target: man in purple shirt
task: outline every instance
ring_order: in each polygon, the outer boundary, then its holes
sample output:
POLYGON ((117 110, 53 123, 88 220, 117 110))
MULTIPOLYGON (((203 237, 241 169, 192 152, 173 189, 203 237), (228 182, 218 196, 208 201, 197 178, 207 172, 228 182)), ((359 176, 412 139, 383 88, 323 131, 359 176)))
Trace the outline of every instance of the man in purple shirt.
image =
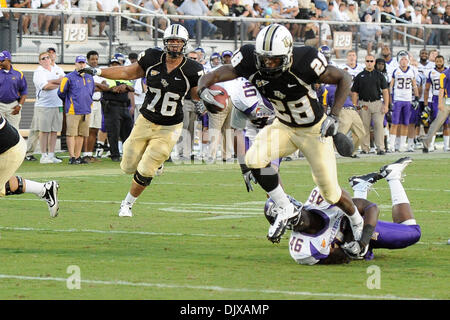
POLYGON ((67 144, 70 157, 69 164, 79 164, 87 162, 81 158, 81 151, 84 138, 89 136, 89 130, 91 107, 93 101, 92 97, 95 89, 95 83, 93 77, 88 74, 79 75, 78 71, 86 67, 87 60, 85 56, 77 56, 75 62, 75 70, 64 77, 58 90, 58 95, 64 102, 65 108, 67 129, 66 133, 67 144))
POLYGON ((10 53, 7 50, 0 52, 0 113, 11 125, 17 129, 19 129, 19 125, 21 117, 21 110, 27 96, 27 83, 24 74, 13 67, 11 62, 12 58, 10 53))

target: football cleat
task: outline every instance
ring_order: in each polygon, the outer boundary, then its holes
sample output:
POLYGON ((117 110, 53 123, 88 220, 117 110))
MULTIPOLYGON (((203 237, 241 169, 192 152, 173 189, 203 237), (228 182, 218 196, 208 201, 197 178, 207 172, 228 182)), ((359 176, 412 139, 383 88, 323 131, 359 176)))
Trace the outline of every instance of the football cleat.
POLYGON ((370 190, 371 186, 379 180, 383 178, 381 174, 377 172, 373 172, 365 175, 359 176, 354 176, 349 178, 349 183, 353 190, 355 191, 359 191, 366 192, 370 190))
POLYGON ((131 207, 125 200, 121 202, 121 205, 119 211, 119 217, 132 217, 132 214, 131 207))
POLYGON ((284 233, 289 223, 292 219, 297 217, 299 213, 297 208, 290 202, 285 208, 277 207, 273 207, 272 211, 276 217, 275 221, 269 228, 267 237, 269 241, 275 242, 279 242, 281 237, 284 233))
POLYGON ((39 197, 47 202, 51 218, 52 217, 56 217, 58 214, 59 207, 58 194, 59 184, 55 181, 49 181, 44 184, 44 189, 42 195, 39 197))
POLYGON ((410 162, 411 164, 412 160, 410 157, 404 157, 391 164, 383 166, 380 170, 380 175, 388 181, 396 179, 401 180, 403 177, 403 171, 410 162))

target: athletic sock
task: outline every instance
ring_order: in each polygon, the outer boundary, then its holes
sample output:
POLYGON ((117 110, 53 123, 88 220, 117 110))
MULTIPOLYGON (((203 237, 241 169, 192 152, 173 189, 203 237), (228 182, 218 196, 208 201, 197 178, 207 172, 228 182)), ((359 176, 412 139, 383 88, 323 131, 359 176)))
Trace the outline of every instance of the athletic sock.
POLYGON ((268 193, 269 197, 279 206, 283 208, 284 208, 290 204, 290 202, 286 194, 280 184, 275 189, 269 192, 268 193))
POLYGON ((444 151, 448 150, 449 146, 450 138, 450 136, 448 136, 444 135, 443 137, 444 145, 444 149, 443 149, 444 151))
POLYGON ((391 150, 395 150, 395 147, 396 135, 392 134, 390 134, 389 137, 388 149, 391 150))
POLYGON ((30 180, 24 179, 25 189, 24 193, 29 193, 34 194, 38 196, 42 197, 45 192, 45 184, 30 180))
POLYGON ((404 151, 404 147, 406 143, 407 136, 400 136, 399 148, 397 148, 401 151, 404 151))
POLYGON ((396 136, 395 143, 395 150, 399 150, 400 148, 400 136, 396 136))
POLYGON ((131 207, 132 207, 135 202, 137 199, 138 198, 133 196, 129 193, 128 193, 124 200, 126 201, 128 206, 131 207))
POLYGON ((351 222, 352 225, 355 225, 360 224, 363 219, 358 210, 356 206, 354 204, 354 207, 355 211, 353 215, 351 215, 351 216, 347 214, 348 217, 351 222))
POLYGON ((409 204, 409 200, 407 196, 403 186, 400 180, 396 179, 395 179, 387 181, 390 187, 390 189, 392 202, 392 206, 399 204, 405 203, 409 204))
POLYGON ((408 149, 414 149, 415 144, 414 143, 414 138, 408 138, 408 149))

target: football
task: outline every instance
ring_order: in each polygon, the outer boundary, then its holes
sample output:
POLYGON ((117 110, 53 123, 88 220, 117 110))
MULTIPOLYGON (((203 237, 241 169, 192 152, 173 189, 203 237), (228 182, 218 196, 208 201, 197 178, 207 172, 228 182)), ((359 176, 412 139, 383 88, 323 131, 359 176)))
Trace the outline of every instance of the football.
POLYGON ((339 132, 337 134, 333 136, 333 139, 336 149, 341 156, 346 157, 351 157, 354 149, 354 147, 351 139, 344 134, 339 132))
MULTIPOLYGON (((226 90, 221 86, 217 85, 213 85, 209 87, 209 89, 214 90, 218 90, 222 92, 224 94, 219 94, 214 97, 216 101, 224 105, 224 109, 227 105, 229 96, 226 90)), ((224 110, 220 108, 215 105, 208 105, 207 107, 210 112, 212 108, 214 110, 217 112, 223 111, 224 110)))

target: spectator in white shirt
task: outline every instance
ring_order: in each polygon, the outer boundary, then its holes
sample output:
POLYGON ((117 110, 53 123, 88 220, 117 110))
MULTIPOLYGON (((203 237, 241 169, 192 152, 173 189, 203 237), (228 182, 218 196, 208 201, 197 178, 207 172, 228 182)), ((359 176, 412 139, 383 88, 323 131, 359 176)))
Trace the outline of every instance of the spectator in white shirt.
MULTIPOLYGON (((117 12, 119 11, 119 7, 118 0, 97 0, 97 8, 98 12, 106 12, 104 13, 113 12, 117 12)), ((99 28, 99 36, 101 37, 106 35, 103 32, 105 28, 106 24, 106 22, 108 22, 110 17, 109 17, 107 16, 97 16, 96 20, 100 23, 99 28)), ((115 21, 114 16, 110 18, 113 18, 113 27, 115 21)), ((109 31, 112 32, 112 30, 109 31)))
POLYGON ((62 128, 63 117, 62 100, 57 96, 57 91, 63 77, 56 73, 57 68, 52 68, 50 56, 48 52, 44 52, 39 55, 39 66, 33 74, 33 81, 36 88, 36 93, 35 112, 37 115, 37 128, 39 132, 39 140, 42 156, 40 160, 41 164, 58 163, 63 162, 56 158, 54 153, 56 144, 57 134, 62 128))

